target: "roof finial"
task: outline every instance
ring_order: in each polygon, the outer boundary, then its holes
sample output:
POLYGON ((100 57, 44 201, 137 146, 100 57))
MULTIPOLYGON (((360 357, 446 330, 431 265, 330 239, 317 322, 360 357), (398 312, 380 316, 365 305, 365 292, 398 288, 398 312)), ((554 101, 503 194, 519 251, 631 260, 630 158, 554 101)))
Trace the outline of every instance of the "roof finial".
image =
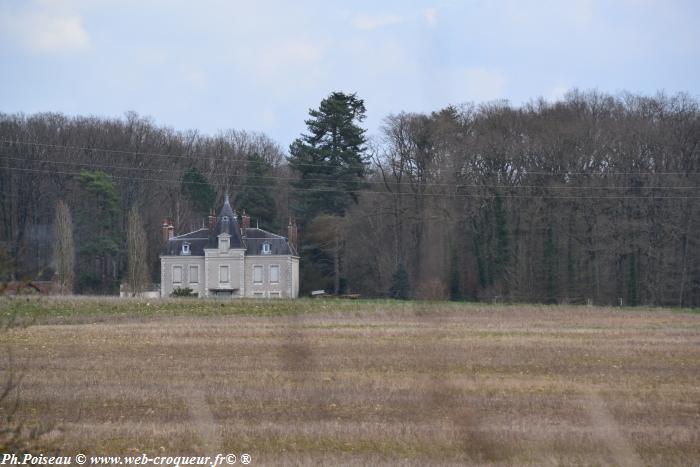
POLYGON ((225 204, 230 204, 228 191, 226 191, 225 194, 225 204))

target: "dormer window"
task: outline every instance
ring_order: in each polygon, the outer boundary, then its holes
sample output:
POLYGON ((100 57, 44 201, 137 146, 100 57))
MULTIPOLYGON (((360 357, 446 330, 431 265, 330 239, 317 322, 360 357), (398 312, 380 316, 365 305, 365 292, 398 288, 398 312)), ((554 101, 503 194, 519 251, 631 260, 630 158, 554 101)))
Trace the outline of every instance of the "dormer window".
POLYGON ((218 236, 218 242, 219 250, 223 252, 228 251, 230 247, 230 235, 225 233, 223 233, 218 236))
POLYGON ((227 223, 229 220, 228 216, 223 216, 222 218, 222 222, 225 223, 227 223))
POLYGON ((182 244, 182 248, 181 253, 183 255, 191 255, 191 253, 190 244, 185 242, 185 243, 182 244))
POLYGON ((271 246, 269 242, 264 242, 262 246, 262 254, 265 255, 270 255, 271 253, 271 246))

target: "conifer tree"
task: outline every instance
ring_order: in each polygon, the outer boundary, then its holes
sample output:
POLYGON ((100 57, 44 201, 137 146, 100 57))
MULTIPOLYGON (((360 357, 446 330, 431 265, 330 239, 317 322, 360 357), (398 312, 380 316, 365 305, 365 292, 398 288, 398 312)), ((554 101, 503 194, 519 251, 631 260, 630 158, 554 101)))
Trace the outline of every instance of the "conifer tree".
POLYGON ((81 293, 115 293, 117 289, 117 282, 120 258, 123 252, 123 235, 119 227, 120 213, 120 203, 111 177, 102 171, 82 171, 77 179, 84 195, 77 211, 78 215, 77 236, 79 267, 81 272, 78 277, 77 287, 81 293))
POLYGON ((278 227, 276 223, 276 210, 275 201, 273 196, 274 184, 274 178, 271 178, 273 166, 258 154, 252 154, 247 157, 247 163, 246 167, 247 175, 245 185, 242 191, 237 195, 236 205, 247 212, 254 221, 259 221, 261 227, 267 230, 276 231, 278 227))
MULTIPOLYGON (((287 159, 291 168, 298 175, 298 180, 292 184, 297 190, 295 194, 296 201, 294 209, 301 224, 302 234, 317 216, 324 215, 343 217, 351 204, 358 202, 358 192, 362 189, 367 168, 367 159, 365 155, 365 130, 358 125, 365 119, 365 108, 363 100, 357 98, 356 94, 347 94, 335 91, 322 101, 318 109, 309 109, 310 118, 306 122, 308 133, 295 140, 290 146, 290 155, 287 159)), ((312 284, 314 272, 323 269, 324 263, 329 260, 323 252, 311 246, 301 245, 305 252, 301 260, 301 270, 305 273, 301 283, 312 284)), ((334 291, 339 292, 339 271, 334 272, 334 291)), ((341 260, 339 255, 332 259, 334 265, 338 265, 341 260)))
POLYGON ((409 279, 407 271, 403 262, 399 262, 395 271, 392 277, 391 287, 389 293, 390 297, 396 299, 405 300, 409 298, 409 279))
POLYGON ((193 210, 198 214, 203 217, 208 215, 210 211, 214 206, 216 199, 216 192, 203 174, 195 168, 190 168, 184 173, 182 181, 182 193, 189 202, 193 210))
POLYGON ((365 119, 365 103, 354 94, 334 92, 322 101, 318 109, 311 109, 309 113, 310 117, 306 122, 309 133, 303 135, 291 144, 288 160, 290 167, 299 175, 299 180, 293 186, 299 190, 297 194, 298 205, 297 210, 302 220, 306 221, 322 213, 343 216, 352 202, 357 202, 367 168, 365 152, 365 130, 358 125, 365 119))

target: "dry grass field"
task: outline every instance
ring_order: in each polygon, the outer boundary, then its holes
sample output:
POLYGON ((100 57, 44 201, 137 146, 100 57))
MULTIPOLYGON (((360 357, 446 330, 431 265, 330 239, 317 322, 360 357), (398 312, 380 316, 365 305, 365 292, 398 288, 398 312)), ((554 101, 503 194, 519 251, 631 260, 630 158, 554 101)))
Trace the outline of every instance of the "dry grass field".
POLYGON ((28 424, 47 423, 54 428, 40 442, 43 448, 64 453, 182 455, 249 452, 253 465, 467 465, 700 465, 700 314, 690 312, 582 307, 344 301, 242 302, 233 304, 204 301, 29 300, 0 300, 5 313, 32 325, 4 332, 2 368, 5 375, 12 365, 22 372, 19 414, 28 424))

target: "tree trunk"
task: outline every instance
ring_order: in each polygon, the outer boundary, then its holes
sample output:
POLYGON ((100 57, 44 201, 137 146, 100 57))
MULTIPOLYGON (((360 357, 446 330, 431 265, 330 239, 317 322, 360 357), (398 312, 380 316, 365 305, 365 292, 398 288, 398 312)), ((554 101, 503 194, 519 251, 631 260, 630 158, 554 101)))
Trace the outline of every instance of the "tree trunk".
POLYGON ((335 246, 333 250, 334 274, 334 294, 338 295, 340 291, 340 240, 336 235, 335 242, 335 246))

